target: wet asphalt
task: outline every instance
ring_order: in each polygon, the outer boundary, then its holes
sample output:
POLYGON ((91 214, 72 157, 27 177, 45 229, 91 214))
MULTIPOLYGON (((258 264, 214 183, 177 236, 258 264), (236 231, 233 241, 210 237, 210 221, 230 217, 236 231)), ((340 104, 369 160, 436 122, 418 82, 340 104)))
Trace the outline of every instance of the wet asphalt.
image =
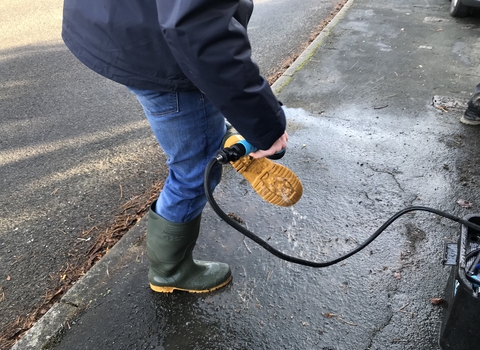
MULTIPOLYGON (((280 161, 298 175, 304 186, 303 198, 294 206, 287 208, 274 207, 262 201, 243 178, 230 168, 225 168, 224 177, 214 196, 224 211, 233 213, 245 221, 248 228, 285 253, 315 261, 330 260, 354 248, 368 237, 390 216, 407 206, 422 205, 437 208, 458 216, 480 212, 478 142, 480 127, 468 127, 459 122, 464 106, 480 77, 478 62, 480 21, 478 17, 455 19, 449 17, 447 0, 399 1, 354 0, 347 3, 335 22, 315 44, 316 50, 293 75, 288 72, 274 87, 280 100, 287 106, 289 145, 286 156, 280 161), (433 105, 434 96, 453 98, 461 102, 459 108, 433 105), (465 208, 456 203, 460 199, 468 201, 472 207, 465 208)), ((146 277, 148 266, 144 250, 146 221, 142 221, 53 308, 12 349, 169 349, 410 349, 439 350, 438 343, 443 307, 432 303, 430 298, 443 298, 450 268, 442 265, 444 243, 457 240, 460 228, 458 224, 428 213, 408 214, 398 220, 362 252, 334 266, 317 269, 282 262, 226 225, 208 206, 203 215, 202 233, 194 253, 196 258, 228 262, 233 270, 233 282, 223 289, 209 294, 156 294, 149 289, 146 277)))

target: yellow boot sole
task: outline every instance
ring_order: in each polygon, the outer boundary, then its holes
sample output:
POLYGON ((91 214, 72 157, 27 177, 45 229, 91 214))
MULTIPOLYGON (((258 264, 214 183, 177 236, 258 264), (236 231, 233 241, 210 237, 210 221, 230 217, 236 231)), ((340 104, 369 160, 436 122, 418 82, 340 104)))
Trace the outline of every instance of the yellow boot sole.
POLYGON ((187 289, 171 286, 156 286, 150 283, 150 287, 153 291, 161 293, 171 293, 175 290, 183 291, 193 293, 205 293, 213 291, 221 288, 225 286, 232 280, 232 276, 230 276, 227 280, 220 284, 210 289, 202 290, 187 289))
MULTIPOLYGON (((303 187, 297 176, 289 169, 266 158, 257 159, 250 156, 245 156, 234 162, 231 162, 232 166, 250 183, 253 188, 263 199, 272 204, 286 207, 291 206, 297 203, 303 194, 303 187)), ((229 147, 243 139, 239 134, 234 134, 225 139, 224 147, 229 147)))

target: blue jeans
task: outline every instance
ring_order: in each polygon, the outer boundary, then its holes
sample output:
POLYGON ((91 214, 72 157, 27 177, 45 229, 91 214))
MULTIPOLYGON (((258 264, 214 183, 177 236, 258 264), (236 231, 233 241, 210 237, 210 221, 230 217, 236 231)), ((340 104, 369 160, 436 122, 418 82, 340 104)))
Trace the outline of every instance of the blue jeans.
MULTIPOLYGON (((220 149, 222 141, 226 131, 225 120, 223 116, 206 98, 200 91, 176 92, 161 92, 128 87, 130 91, 136 95, 143 108, 152 130, 159 144, 167 156, 167 164, 169 168, 169 173, 154 209, 160 216, 169 221, 177 223, 187 222, 201 214, 206 202, 203 184, 204 171, 208 162, 215 156, 216 151, 220 149)), ((212 172, 210 187, 214 188, 220 181, 222 172, 221 165, 217 163, 212 172)))

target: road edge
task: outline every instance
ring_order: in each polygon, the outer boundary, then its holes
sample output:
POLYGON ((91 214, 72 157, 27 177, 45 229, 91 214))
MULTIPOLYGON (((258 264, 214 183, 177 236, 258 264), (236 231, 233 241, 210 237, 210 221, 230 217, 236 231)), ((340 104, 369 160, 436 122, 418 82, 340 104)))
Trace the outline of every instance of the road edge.
POLYGON ((274 94, 278 95, 284 87, 288 85, 296 72, 302 69, 302 68, 309 60, 315 53, 319 47, 323 44, 324 40, 328 37, 331 31, 345 15, 348 10, 353 4, 355 0, 348 0, 342 8, 319 34, 315 39, 302 53, 282 75, 273 83, 271 87, 274 94))
POLYGON ((112 247, 104 257, 100 260, 81 278, 65 294, 58 303, 48 310, 46 314, 41 317, 13 346, 10 350, 35 350, 48 348, 55 339, 61 335, 62 331, 98 297, 99 291, 114 274, 115 269, 121 269, 123 264, 128 263, 129 260, 138 258, 139 255, 143 255, 143 249, 139 244, 144 238, 146 234, 148 214, 146 215, 131 229, 112 247))

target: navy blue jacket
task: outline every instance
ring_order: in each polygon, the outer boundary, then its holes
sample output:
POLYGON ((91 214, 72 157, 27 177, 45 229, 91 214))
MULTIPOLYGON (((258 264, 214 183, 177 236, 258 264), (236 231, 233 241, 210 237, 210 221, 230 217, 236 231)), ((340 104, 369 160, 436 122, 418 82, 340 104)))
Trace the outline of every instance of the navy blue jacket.
POLYGON ((267 81, 260 76, 258 67, 251 59, 251 50, 246 27, 253 9, 252 0, 64 0, 63 26, 62 35, 64 41, 73 54, 89 68, 110 79, 127 86, 168 92, 200 89, 240 133, 252 144, 260 149, 268 149, 285 131, 285 116, 267 81))

